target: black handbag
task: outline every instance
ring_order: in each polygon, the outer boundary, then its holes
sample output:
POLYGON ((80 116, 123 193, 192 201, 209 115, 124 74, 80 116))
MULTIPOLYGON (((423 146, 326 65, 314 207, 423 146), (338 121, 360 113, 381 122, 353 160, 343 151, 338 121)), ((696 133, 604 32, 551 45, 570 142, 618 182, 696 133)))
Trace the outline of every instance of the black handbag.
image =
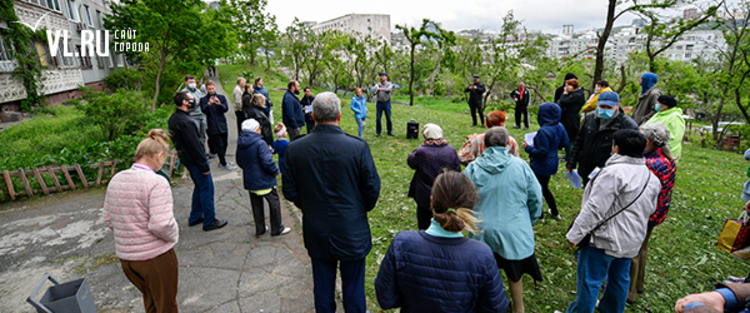
MULTIPOLYGON (((645 184, 641 190, 637 197, 636 197, 627 205, 618 211, 614 214, 608 217, 601 221, 585 236, 576 245, 579 249, 585 247, 589 246, 592 234, 609 221, 616 216, 623 212, 635 203, 642 195, 645 191, 651 179, 651 175, 649 175, 645 184)), ((572 228, 575 222, 575 218, 568 228, 568 232, 572 228)), ((650 169, 648 174, 651 174, 650 169)), ((593 183, 593 179, 592 181, 589 183, 593 183)))

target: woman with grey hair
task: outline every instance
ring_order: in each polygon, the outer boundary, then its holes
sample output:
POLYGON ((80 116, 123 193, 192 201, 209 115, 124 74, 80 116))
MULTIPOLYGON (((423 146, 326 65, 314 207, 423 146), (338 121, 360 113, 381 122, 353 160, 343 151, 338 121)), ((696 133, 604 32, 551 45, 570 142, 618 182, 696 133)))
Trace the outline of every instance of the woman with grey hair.
POLYGON ((656 211, 650 216, 648 224, 646 236, 642 244, 637 256, 632 259, 630 270, 630 284, 627 302, 631 304, 635 303, 638 294, 644 292, 644 282, 645 270, 649 241, 653 228, 664 221, 671 205, 671 196, 675 181, 676 167, 669 147, 670 133, 665 125, 658 123, 646 123, 640 127, 641 134, 643 133, 647 140, 646 150, 644 153, 646 164, 653 174, 657 176, 661 183, 661 191, 659 195, 656 211))
POLYGON ((487 148, 481 156, 467 166, 464 172, 475 185, 481 200, 474 209, 482 220, 479 224, 481 233, 469 236, 489 245, 494 254, 498 267, 504 270, 509 280, 514 312, 524 312, 522 274, 530 274, 535 281, 542 281, 541 273, 534 252, 535 244, 532 224, 541 217, 543 205, 541 187, 529 165, 523 160, 508 153, 509 134, 507 129, 500 127, 493 127, 485 133, 485 144, 487 148))

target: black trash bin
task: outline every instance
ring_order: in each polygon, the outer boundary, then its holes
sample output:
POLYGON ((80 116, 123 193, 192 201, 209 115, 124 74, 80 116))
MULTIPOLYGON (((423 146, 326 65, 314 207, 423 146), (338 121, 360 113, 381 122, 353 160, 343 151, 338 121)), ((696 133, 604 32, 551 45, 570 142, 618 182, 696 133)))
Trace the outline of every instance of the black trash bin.
POLYGON ((419 135, 419 124, 416 120, 412 120, 408 122, 407 123, 407 129, 406 138, 409 139, 418 139, 419 135))
POLYGON ((48 272, 45 275, 27 299, 28 303, 35 307, 38 313, 97 313, 96 307, 92 296, 88 282, 85 278, 65 283, 61 283, 48 272), (48 279, 55 285, 48 289, 38 302, 35 298, 40 290, 48 279))

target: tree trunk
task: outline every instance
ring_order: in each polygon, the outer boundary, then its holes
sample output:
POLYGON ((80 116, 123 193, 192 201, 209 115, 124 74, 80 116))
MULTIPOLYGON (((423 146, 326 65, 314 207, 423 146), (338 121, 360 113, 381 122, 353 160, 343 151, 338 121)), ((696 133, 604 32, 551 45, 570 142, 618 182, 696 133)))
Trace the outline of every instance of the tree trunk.
POLYGON ((270 54, 269 56, 268 49, 264 49, 266 58, 267 68, 266 66, 266 71, 270 71, 271 67, 270 54))
POLYGON ((410 106, 413 106, 414 93, 413 89, 414 75, 415 75, 414 70, 414 61, 415 63, 414 56, 414 52, 416 45, 412 45, 411 49, 410 70, 409 92, 410 94, 410 106))
POLYGON ((607 41, 610 35, 615 19, 615 11, 617 4, 617 0, 609 0, 607 19, 605 27, 599 39, 597 47, 597 51, 594 74, 592 82, 592 89, 594 89, 597 82, 601 79, 604 68, 604 55, 607 41))
POLYGON ((166 47, 162 49, 160 57, 160 64, 155 82, 155 94, 152 103, 150 112, 154 113, 160 90, 160 81, 161 75, 165 66, 166 54, 166 47))

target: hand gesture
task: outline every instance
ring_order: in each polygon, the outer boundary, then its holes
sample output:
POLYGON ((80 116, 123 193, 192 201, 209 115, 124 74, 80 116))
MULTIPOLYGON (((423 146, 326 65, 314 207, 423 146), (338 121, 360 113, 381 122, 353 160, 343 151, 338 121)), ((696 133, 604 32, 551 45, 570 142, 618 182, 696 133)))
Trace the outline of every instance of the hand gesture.
POLYGON ((528 144, 526 140, 523 140, 522 147, 524 150, 528 145, 528 144))

